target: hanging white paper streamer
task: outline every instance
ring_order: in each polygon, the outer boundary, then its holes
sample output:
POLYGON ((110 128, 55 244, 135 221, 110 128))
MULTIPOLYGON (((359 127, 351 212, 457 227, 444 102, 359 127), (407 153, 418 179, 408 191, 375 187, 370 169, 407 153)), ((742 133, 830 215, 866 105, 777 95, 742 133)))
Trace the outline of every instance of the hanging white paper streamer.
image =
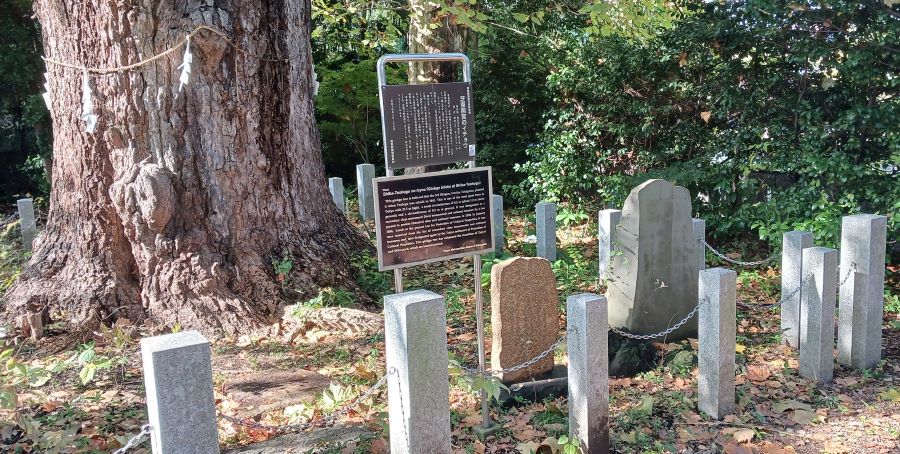
POLYGON ((182 70, 180 76, 179 92, 182 92, 183 86, 188 83, 190 79, 191 67, 193 59, 193 56, 190 49, 190 35, 188 35, 185 44, 185 52, 182 64, 178 68, 182 70))
POLYGON ((82 111, 81 118, 85 123, 85 131, 92 134, 96 127, 99 117, 95 114, 93 112, 94 107, 92 99, 92 95, 88 73, 87 70, 83 71, 82 98, 82 111))
POLYGON ((315 65, 312 65, 312 76, 313 94, 314 98, 317 94, 319 89, 319 82, 317 79, 317 74, 315 71, 315 65))
POLYGON ((49 83, 49 73, 45 72, 44 74, 45 80, 44 87, 45 91, 42 95, 48 110, 52 110, 51 105, 51 100, 49 90, 50 92, 49 83))

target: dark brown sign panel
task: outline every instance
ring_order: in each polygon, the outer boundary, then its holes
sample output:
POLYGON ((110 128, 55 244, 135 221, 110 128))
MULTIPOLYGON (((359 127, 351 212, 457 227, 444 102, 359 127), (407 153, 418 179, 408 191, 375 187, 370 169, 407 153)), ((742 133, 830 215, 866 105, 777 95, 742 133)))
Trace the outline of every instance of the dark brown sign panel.
POLYGON ((475 155, 475 140, 474 113, 472 103, 472 88, 470 82, 458 82, 418 85, 386 85, 381 87, 382 116, 385 145, 386 165, 392 169, 398 168, 452 163, 473 160, 475 155))
POLYGON ((377 178, 373 180, 376 208, 376 227, 379 270, 387 270, 476 254, 488 253, 494 250, 491 216, 491 171, 489 167, 455 170, 407 176, 377 178))

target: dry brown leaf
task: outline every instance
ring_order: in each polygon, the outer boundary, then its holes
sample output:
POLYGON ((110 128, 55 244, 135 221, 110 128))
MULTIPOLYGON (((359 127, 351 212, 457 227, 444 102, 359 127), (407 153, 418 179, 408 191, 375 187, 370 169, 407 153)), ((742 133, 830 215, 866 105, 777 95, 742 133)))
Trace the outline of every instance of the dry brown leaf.
POLYGON ((711 116, 711 112, 707 111, 704 111, 700 113, 700 115, 702 119, 705 123, 708 123, 711 116))
POLYGON ((850 448, 845 445, 841 443, 836 441, 829 440, 824 443, 825 452, 831 454, 842 454, 850 452, 850 448))
POLYGON ((539 443, 535 441, 527 441, 516 445, 516 450, 521 453, 526 454, 532 454, 537 452, 540 447, 539 443))
POLYGON ((748 443, 754 438, 756 434, 753 429, 746 428, 742 428, 736 430, 731 434, 735 441, 739 443, 748 443))
POLYGON ((747 367, 747 377, 750 381, 757 382, 762 382, 767 380, 771 374, 769 370, 764 366, 758 366, 752 365, 747 367))

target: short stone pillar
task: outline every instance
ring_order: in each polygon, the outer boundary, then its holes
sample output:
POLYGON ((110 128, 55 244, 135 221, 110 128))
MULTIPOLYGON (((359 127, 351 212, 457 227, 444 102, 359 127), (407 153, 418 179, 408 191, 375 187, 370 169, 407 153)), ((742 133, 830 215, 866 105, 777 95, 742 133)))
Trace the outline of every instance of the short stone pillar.
POLYGON ((833 357, 835 340, 834 333, 834 315, 837 289, 836 274, 839 253, 833 249, 821 247, 805 248, 802 253, 803 290, 801 296, 800 309, 799 374, 803 377, 815 380, 821 384, 830 382, 833 377, 834 362, 833 357))
POLYGON ((884 293, 887 217, 869 214, 846 216, 842 220, 841 242, 840 249, 838 347, 838 363, 856 369, 868 369, 876 366, 881 359, 882 327, 884 312, 884 293))
POLYGON ((606 209, 600 211, 598 217, 598 242, 599 278, 603 280, 607 279, 610 268, 611 261, 615 250, 615 233, 621 219, 622 211, 614 209, 606 209))
POLYGON ((606 298, 599 295, 584 293, 567 297, 568 359, 568 385, 569 437, 578 441, 584 454, 609 453, 609 426, 608 323, 606 298))
POLYGON ((781 308, 781 321, 782 343, 795 349, 799 347, 800 331, 800 301, 803 290, 801 286, 802 274, 802 251, 813 246, 813 236, 812 232, 790 231, 783 234, 781 267, 781 297, 783 301, 781 308))
POLYGON ((504 230, 505 226, 504 221, 504 212, 503 197, 496 194, 492 194, 492 211, 493 233, 495 250, 495 254, 499 255, 503 252, 505 245, 505 239, 504 230))
POLYGON ((357 186, 357 194, 359 202, 359 213, 362 220, 372 219, 375 217, 374 208, 374 192, 372 181, 375 176, 375 166, 372 164, 360 164, 356 166, 357 186))
POLYGON ((186 453, 219 453, 216 412, 213 389, 210 348, 208 341, 197 331, 188 331, 141 339, 141 348, 152 451, 155 454, 186 453))
POLYGON ((388 405, 391 454, 450 453, 451 449, 447 342, 444 298, 437 294, 422 289, 384 296, 386 366, 388 375, 388 405))
POLYGON ((537 255, 552 262, 556 261, 557 254, 556 235, 556 220, 557 208, 555 203, 549 202, 539 202, 536 206, 536 227, 537 249, 537 255))
POLYGON ((700 410, 716 420, 734 412, 735 408, 735 356, 736 334, 736 271, 720 268, 713 268, 699 272, 699 299, 700 304, 698 325, 699 329, 698 338, 699 345, 698 358, 699 368, 698 389, 698 405, 700 410))
POLYGON ((697 242, 697 247, 696 251, 697 255, 696 261, 697 261, 697 270, 704 270, 705 266, 706 248, 704 243, 705 237, 705 232, 706 224, 704 219, 693 218, 692 221, 693 234, 697 242))
POLYGON ((337 177, 333 177, 328 179, 329 190, 332 196, 332 198, 339 210, 345 213, 347 212, 344 193, 344 188, 342 178, 337 177))
POLYGON ((17 205, 20 222, 20 227, 23 246, 27 251, 32 251, 33 241, 37 234, 36 220, 33 205, 33 199, 27 198, 29 199, 21 199, 17 200, 17 205))

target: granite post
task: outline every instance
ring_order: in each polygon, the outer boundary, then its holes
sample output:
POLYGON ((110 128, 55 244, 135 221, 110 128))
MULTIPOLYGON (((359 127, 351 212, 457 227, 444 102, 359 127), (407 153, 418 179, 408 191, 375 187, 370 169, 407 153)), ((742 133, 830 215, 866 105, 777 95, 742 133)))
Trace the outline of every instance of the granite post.
POLYGON ((784 300, 781 309, 781 321, 782 343, 796 349, 799 345, 800 333, 800 303, 803 290, 801 286, 802 274, 802 250, 813 246, 813 234, 809 232, 797 231, 791 231, 783 233, 781 269, 781 296, 784 300))
POLYGON ((347 212, 344 193, 344 188, 342 178, 336 177, 332 177, 334 178, 329 178, 328 183, 332 198, 338 209, 345 213, 347 212))
POLYGON ((887 217, 869 214, 861 214, 843 217, 842 224, 840 252, 838 344, 838 363, 856 369, 868 369, 876 366, 881 359, 882 327, 884 312, 884 293, 887 217))
POLYGON ((153 454, 187 453, 196 454, 219 453, 216 412, 213 389, 210 348, 208 341, 197 331, 188 331, 141 339, 141 348, 149 423, 151 427, 150 437, 153 454))
POLYGON ((498 255, 502 253, 505 245, 504 228, 504 214, 503 197, 496 194, 492 194, 492 213, 493 221, 495 253, 498 255))
POLYGON ((388 376, 388 405, 391 454, 450 453, 451 449, 447 342, 444 297, 422 289, 384 296, 386 365, 388 376))
POLYGON ((568 360, 568 396, 570 438, 578 440, 583 453, 588 454, 609 453, 609 420, 608 331, 606 298, 595 294, 584 293, 567 297, 568 360))
POLYGON ((599 262, 599 278, 603 280, 607 279, 611 262, 615 249, 615 235, 616 229, 621 219, 622 211, 614 209, 607 209, 599 211, 598 222, 598 244, 599 248, 598 252, 599 262))
POLYGON ((17 205, 19 216, 23 247, 30 252, 32 249, 33 241, 37 234, 36 222, 33 205, 33 199, 27 198, 29 199, 21 199, 17 200, 17 205))
POLYGON ((536 226, 537 248, 537 255, 551 262, 556 261, 557 254, 556 237, 556 220, 557 208, 555 203, 549 202, 539 202, 536 206, 536 226))
POLYGON ((359 203, 359 213, 362 220, 372 219, 375 217, 374 210, 374 197, 372 181, 375 176, 375 166, 372 164, 360 164, 356 166, 357 186, 357 192, 359 203))
POLYGON ((706 225, 705 220, 694 218, 692 220, 693 234, 697 242, 697 270, 705 270, 705 265, 706 247, 701 239, 705 239, 705 229, 706 225))
POLYGON ((821 384, 829 383, 833 377, 834 362, 833 357, 835 340, 834 335, 834 315, 837 289, 836 274, 838 255, 837 250, 821 247, 805 248, 802 253, 803 276, 804 282, 800 304, 799 374, 803 377, 815 380, 821 384))
POLYGON ((716 419, 720 419, 726 415, 734 413, 735 407, 735 356, 736 334, 736 271, 720 268, 713 268, 699 272, 699 300, 701 304, 698 315, 699 330, 698 337, 699 346, 698 357, 699 368, 698 389, 698 406, 701 411, 716 419))

